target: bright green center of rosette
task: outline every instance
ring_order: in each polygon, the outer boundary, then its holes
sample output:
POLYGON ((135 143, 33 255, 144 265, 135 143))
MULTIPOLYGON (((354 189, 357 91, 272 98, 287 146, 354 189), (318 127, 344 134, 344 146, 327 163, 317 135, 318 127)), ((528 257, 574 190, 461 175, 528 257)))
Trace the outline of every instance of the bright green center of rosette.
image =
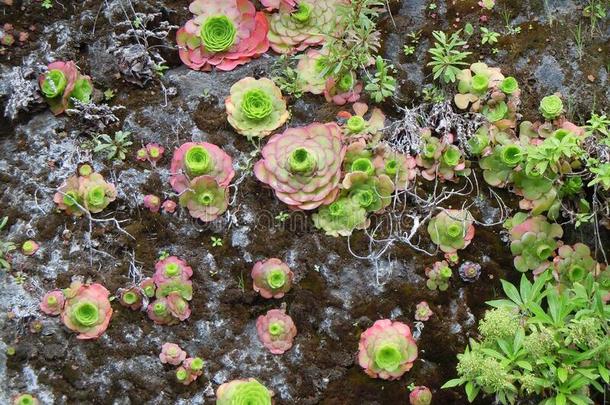
POLYGON ((353 87, 355 83, 355 75, 351 72, 348 73, 343 75, 339 80, 337 84, 338 89, 343 92, 347 92, 350 91, 353 87))
POLYGON ((472 77, 471 87, 473 91, 477 94, 481 94, 485 93, 488 89, 489 85, 489 80, 487 76, 483 74, 477 74, 472 77))
POLYGON ((153 305, 153 312, 158 316, 164 316, 167 312, 167 308, 164 302, 155 302, 153 305))
POLYGON ((519 146, 515 145, 507 145, 502 148, 500 156, 503 163, 509 166, 513 167, 520 163, 522 159, 521 150, 519 146))
POLYGON ((374 167, 370 159, 366 158, 358 158, 352 163, 351 167, 351 171, 354 172, 361 171, 359 172, 364 172, 369 175, 372 175, 374 172, 374 167))
POLYGON ((295 149, 289 154, 288 159, 288 167, 290 172, 294 174, 299 174, 303 175, 311 173, 316 169, 317 163, 315 156, 311 152, 305 148, 301 147, 295 149))
POLYGON ((344 200, 338 200, 334 202, 329 206, 329 214, 333 217, 337 218, 338 217, 342 217, 346 215, 346 211, 345 202, 344 200))
POLYGON ((350 133, 358 133, 362 132, 365 128, 366 124, 366 122, 362 116, 354 115, 347 120, 347 127, 350 133))
POLYGON ((47 305, 51 306, 55 306, 58 302, 57 297, 53 295, 50 295, 47 299, 47 305))
POLYGON ((165 275, 169 277, 173 277, 179 275, 180 273, 180 267, 178 264, 174 263, 168 263, 165 267, 165 275))
POLYGON ((85 301, 76 304, 73 312, 73 320, 78 324, 85 327, 89 327, 97 324, 99 317, 99 312, 98 308, 94 303, 85 301))
POLYGON ((284 272, 280 269, 274 269, 268 272, 266 279, 268 284, 271 288, 276 289, 280 288, 284 286, 286 282, 286 276, 284 272))
POLYGON ((393 344, 385 344, 378 348, 375 352, 374 358, 377 366, 382 369, 390 372, 396 370, 401 364, 403 357, 397 345, 393 344))
POLYGON ((208 206, 212 204, 214 200, 214 193, 208 190, 204 190, 197 195, 197 202, 202 205, 204 206, 208 206))
POLYGON ((268 93, 261 89, 251 89, 244 94, 241 103, 241 110, 248 119, 258 121, 265 119, 273 112, 273 104, 271 96, 268 93))
POLYGON ((446 234, 452 239, 456 239, 463 236, 463 228, 460 223, 455 222, 447 226, 446 230, 446 234))
POLYGON ((369 188, 365 188, 357 190, 351 197, 354 201, 358 203, 361 207, 366 208, 372 205, 375 200, 375 196, 374 191, 369 188))
POLYGON ((423 151, 424 157, 429 159, 433 158, 437 150, 437 145, 432 143, 427 143, 424 147, 423 151))
POLYGON ((132 291, 127 291, 123 296, 123 300, 126 304, 130 305, 135 303, 136 302, 138 298, 136 294, 132 291))
POLYGON ((97 207, 102 206, 105 202, 106 197, 104 187, 98 185, 91 188, 87 194, 87 201, 90 206, 97 207))
POLYGON ((70 94, 70 98, 74 98, 84 103, 89 103, 91 95, 93 90, 91 84, 88 80, 82 78, 77 80, 71 93, 70 94))
POLYGON ((540 244, 536 249, 536 254, 540 260, 543 260, 547 258, 551 255, 553 250, 552 247, 546 244, 540 244))
POLYGON ((391 159, 386 162, 385 167, 385 173, 390 176, 393 176, 397 174, 398 168, 398 161, 395 159, 391 159))
POLYGON ((585 276, 586 272, 585 268, 579 265, 575 264, 570 268, 569 273, 569 277, 571 281, 578 281, 582 280, 585 276))
POLYGON ((257 381, 250 381, 239 384, 235 388, 230 397, 230 401, 226 401, 232 405, 271 405, 271 395, 268 389, 257 381))
POLYGON ((444 152, 442 156, 443 162, 448 166, 452 167, 457 166, 461 158, 461 153, 458 148, 451 147, 444 152))
POLYGON ((269 333, 273 336, 278 336, 282 333, 284 329, 281 323, 277 322, 271 322, 269 325, 268 329, 269 333))
POLYGON ((76 205, 78 200, 78 193, 75 191, 68 191, 63 197, 63 203, 67 206, 71 207, 76 205))
POLYGON ((214 164, 211 155, 203 146, 197 145, 192 147, 187 151, 185 155, 184 162, 186 169, 189 175, 194 177, 203 175, 209 173, 213 168, 214 164))
POLYGON ((23 394, 19 396, 15 402, 16 405, 34 405, 34 399, 32 395, 28 394, 23 394))
POLYGON ((303 2, 300 2, 297 7, 295 11, 291 13, 291 18, 296 21, 300 23, 304 23, 308 21, 310 19, 312 10, 312 6, 307 3, 303 2))
POLYGON ((506 94, 511 94, 517 91, 518 89, 518 84, 517 80, 513 77, 507 77, 500 83, 499 88, 506 94))
POLYGON ((234 24, 226 15, 208 17, 203 23, 200 30, 200 36, 206 51, 209 52, 214 53, 226 51, 232 47, 236 40, 237 30, 234 24))
POLYGON ((67 83, 67 79, 65 75, 62 71, 57 69, 54 69, 49 71, 46 75, 41 87, 43 94, 48 98, 54 98, 62 95, 66 87, 67 83))
POLYGON ((191 361, 190 366, 191 370, 196 371, 198 371, 202 369, 204 365, 204 361, 201 358, 197 357, 191 361))

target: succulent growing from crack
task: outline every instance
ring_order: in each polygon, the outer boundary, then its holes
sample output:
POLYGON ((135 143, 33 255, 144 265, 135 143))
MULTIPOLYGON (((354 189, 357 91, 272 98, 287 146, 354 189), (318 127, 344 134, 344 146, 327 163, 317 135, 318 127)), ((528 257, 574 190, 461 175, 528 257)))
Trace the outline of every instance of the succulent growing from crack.
POLYGON ((545 217, 540 215, 532 217, 528 217, 526 213, 519 212, 505 222, 504 226, 508 229, 511 242, 510 248, 514 258, 514 265, 517 270, 521 272, 525 272, 532 269, 537 275, 548 268, 551 264, 549 260, 558 246, 556 239, 563 237, 563 231, 560 225, 556 223, 552 224, 548 222, 545 217))
POLYGON ((176 202, 175 202, 172 200, 166 200, 162 203, 161 207, 164 213, 170 214, 174 213, 177 206, 176 202))
POLYGON ((307 126, 287 129, 284 133, 273 135, 262 150, 262 159, 257 162, 254 167, 254 173, 258 180, 273 188, 277 197, 294 209, 310 210, 334 201, 339 191, 338 187, 341 175, 341 164, 345 155, 345 148, 342 144, 342 130, 334 123, 323 124, 314 123, 307 126))
POLYGON ((470 261, 466 261, 459 267, 458 271, 460 276, 463 281, 471 283, 479 279, 481 272, 481 265, 470 261))
POLYGON ((290 115, 286 107, 286 102, 280 90, 272 80, 265 78, 257 79, 250 77, 246 77, 233 84, 230 90, 230 94, 225 101, 228 121, 237 132, 250 138, 255 137, 266 137, 286 122, 290 115))
POLYGON ((466 160, 464 154, 453 144, 453 136, 449 134, 445 136, 442 140, 432 135, 429 129, 422 130, 421 139, 422 144, 421 151, 416 158, 416 164, 422 168, 421 174, 424 178, 431 181, 438 177, 442 181, 448 180, 457 182, 459 176, 467 176, 471 174, 470 161, 466 160))
POLYGON ((253 289, 265 298, 281 298, 290 290, 294 276, 288 265, 279 259, 275 258, 271 258, 264 261, 260 261, 256 262, 251 272, 251 276, 253 280, 253 289))
POLYGON ((334 35, 339 27, 338 7, 345 2, 342 0, 300 0, 293 8, 287 7, 280 7, 279 12, 268 15, 269 27, 268 37, 272 49, 279 53, 286 54, 304 50, 308 47, 320 45, 324 42, 326 35, 334 35))
POLYGON ((21 393, 23 394, 19 394, 12 400, 12 405, 39 405, 40 401, 32 395, 27 393, 21 393))
POLYGON ((149 277, 144 279, 140 282, 139 286, 141 290, 146 297, 151 298, 155 296, 156 286, 153 278, 149 277))
POLYGON ((119 303, 124 306, 132 310, 138 310, 142 307, 143 301, 142 293, 140 288, 135 286, 129 288, 119 289, 118 293, 119 297, 119 303))
POLYGON ((181 145, 174 153, 171 163, 170 183, 173 189, 178 193, 182 193, 189 188, 191 180, 204 175, 213 177, 217 182, 220 187, 225 188, 229 185, 235 174, 232 164, 232 158, 216 145, 204 142, 188 142, 181 145))
POLYGON ((522 149, 517 143, 510 143, 503 145, 498 145, 494 147, 490 154, 483 157, 479 160, 479 164, 483 171, 483 177, 488 184, 495 187, 503 187, 512 180, 512 175, 515 168, 520 164, 523 159, 522 149))
POLYGON ((410 405, 430 405, 432 400, 432 394, 429 388, 425 386, 417 386, 410 392, 409 399, 410 405))
POLYGON ((165 149, 161 146, 155 143, 148 143, 145 147, 141 148, 137 151, 136 156, 137 160, 144 161, 149 161, 155 168, 157 163, 163 156, 165 149))
POLYGON ((39 77, 39 84, 42 94, 49 105, 52 112, 56 115, 60 114, 70 107, 72 98, 76 99, 84 103, 89 103, 93 89, 91 79, 87 76, 81 75, 76 64, 72 61, 57 61, 48 65, 48 71, 39 77))
POLYGON ((150 319, 155 323, 161 325, 171 325, 176 324, 179 322, 178 318, 174 317, 171 312, 168 305, 167 298, 162 297, 155 300, 147 306, 147 314, 150 319))
POLYGON ((430 220, 427 229, 432 241, 445 253, 453 253, 468 246, 473 238, 475 233, 475 229, 473 224, 474 220, 472 216, 468 210, 443 210, 430 220))
POLYGON ((415 318, 418 321, 428 321, 433 314, 433 312, 426 301, 422 301, 416 305, 415 318))
POLYGON ((337 237, 340 236, 350 236, 355 229, 365 229, 369 226, 370 222, 367 218, 367 211, 356 200, 346 197, 340 197, 329 205, 320 207, 318 211, 312 215, 312 219, 316 228, 324 230, 326 235, 337 237))
POLYGON ((109 299, 110 293, 105 287, 98 283, 90 284, 83 284, 79 282, 73 282, 70 287, 64 290, 65 301, 61 317, 64 325, 73 331, 78 332, 77 339, 93 339, 97 338, 103 334, 107 328, 113 312, 109 299))
MULTIPOLYGON (((342 195, 346 196, 368 212, 382 212, 391 202, 391 196, 394 191, 394 185, 389 176, 384 174, 378 175, 371 175, 365 171, 355 171, 346 174, 341 184, 342 190, 342 195)), ((372 162, 366 159, 372 169, 372 162)))
MULTIPOLYGON (((184 261, 175 256, 170 256, 158 261, 155 265, 155 272, 153 276, 153 280, 156 287, 155 294, 157 298, 167 297, 171 292, 178 292, 186 300, 192 300, 192 283, 190 279, 193 274, 192 268, 184 261)), ((148 297, 148 292, 144 290, 148 297)))
POLYGON ((353 139, 358 139, 363 138, 366 140, 375 142, 376 138, 380 135, 380 131, 385 127, 385 116, 381 110, 377 108, 373 108, 371 112, 367 115, 369 108, 367 104, 359 102, 357 102, 352 105, 354 115, 348 111, 340 111, 337 116, 339 118, 345 120, 345 122, 342 126, 345 135, 353 139))
POLYGON ((375 156, 373 160, 373 164, 375 168, 375 172, 378 176, 383 174, 388 176, 392 181, 396 190, 400 191, 405 190, 413 183, 417 175, 416 160, 412 156, 400 153, 393 150, 386 144, 382 144, 377 147, 375 151, 375 156))
POLYGON ((586 245, 581 243, 577 243, 571 246, 567 245, 560 246, 557 252, 557 256, 553 260, 553 274, 557 281, 569 283, 579 282, 585 278, 589 274, 597 274, 602 266, 592 257, 590 248, 586 245))
POLYGON ((416 358, 418 349, 411 333, 410 329, 406 324, 396 321, 392 321, 388 319, 383 319, 377 321, 369 328, 361 334, 359 344, 358 361, 360 365, 364 370, 366 374, 374 378, 393 380, 400 378, 403 374, 411 369, 416 358))
POLYGON ((159 211, 161 205, 161 202, 159 197, 155 195, 150 194, 145 196, 144 197, 143 202, 145 207, 150 211, 154 213, 160 212, 159 211))
POLYGON ((197 177, 191 181, 189 187, 180 195, 179 200, 181 206, 187 208, 191 216, 205 222, 213 221, 221 215, 227 210, 229 202, 229 193, 227 188, 220 186, 215 178, 211 176, 206 175, 197 177))
POLYGON ((261 405, 272 405, 272 400, 273 392, 271 391, 262 384, 252 377, 247 379, 239 379, 230 381, 219 386, 216 392, 216 405, 252 404, 261 405))
POLYGON ((181 321, 183 321, 189 318, 191 314, 191 310, 187 300, 183 298, 180 292, 173 291, 168 294, 166 298, 167 306, 171 315, 181 321))
POLYGON ((199 357, 193 358, 187 358, 184 360, 183 365, 176 370, 176 378, 181 384, 188 385, 197 379, 203 372, 204 361, 199 357))
POLYGON ((39 248, 39 244, 32 240, 26 240, 22 245, 22 249, 21 247, 22 253, 26 256, 31 256, 35 254, 38 250, 39 248))
POLYGON ((48 292, 43 296, 39 306, 42 312, 48 315, 55 316, 59 315, 63 308, 65 299, 64 294, 61 290, 53 290, 48 292))
POLYGON ((563 114, 564 110, 563 103, 561 99, 558 94, 552 94, 554 95, 547 96, 542 99, 539 106, 539 110, 540 112, 546 120, 553 120, 557 118, 563 114))
POLYGON ((256 324, 257 331, 259 339, 268 350, 273 354, 282 354, 292 347, 294 338, 297 333, 296 327, 291 317, 285 313, 285 309, 271 309, 266 314, 258 317, 256 324))
POLYGON ((452 271, 447 261, 436 261, 431 268, 426 268, 425 273, 428 278, 426 285, 430 290, 434 290, 439 289, 440 291, 444 291, 448 289, 450 279, 452 275, 452 271))
POLYGON ((186 358, 186 352, 180 348, 177 344, 171 343, 163 343, 161 352, 159 355, 160 361, 165 364, 168 364, 176 366, 180 365, 186 358))
POLYGON ((338 79, 338 80, 332 77, 327 78, 325 85, 324 95, 327 102, 331 102, 337 105, 344 105, 348 103, 353 103, 359 100, 363 87, 362 82, 358 81, 354 73, 350 72, 338 79))
POLYGON ((257 12, 251 1, 247 0, 227 0, 220 2, 216 0, 194 0, 189 7, 190 12, 195 16, 177 31, 177 42, 181 61, 193 70, 211 71, 213 67, 223 71, 229 71, 240 65, 247 63, 265 53, 269 48, 267 20, 262 12, 257 12))
POLYGON ((110 203, 116 199, 117 193, 114 185, 106 182, 101 174, 97 173, 93 173, 88 176, 79 178, 79 193, 82 197, 83 205, 89 212, 94 213, 100 212, 107 207, 110 203))
POLYGON ((315 49, 310 49, 302 55, 296 67, 297 77, 298 83, 300 83, 300 90, 303 92, 307 92, 318 95, 323 94, 326 87, 326 79, 322 74, 324 67, 323 62, 324 54, 315 49))

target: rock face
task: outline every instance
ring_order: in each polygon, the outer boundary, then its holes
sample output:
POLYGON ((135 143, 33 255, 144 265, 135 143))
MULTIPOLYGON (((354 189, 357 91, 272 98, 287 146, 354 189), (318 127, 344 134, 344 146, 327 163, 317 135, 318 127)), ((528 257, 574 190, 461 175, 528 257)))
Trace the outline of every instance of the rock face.
MULTIPOLYGON (((112 55, 106 53, 116 31, 122 33, 128 5, 135 2, 139 13, 159 12, 157 19, 180 25, 189 17, 183 0, 55 2, 52 11, 42 12, 37 2, 34 11, 3 5, 3 19, 25 30, 34 24, 28 43, 5 50, 7 57, 0 60, 0 111, 4 116, 0 130, 0 217, 9 216, 7 227, 0 232, 0 241, 35 240, 41 247, 31 258, 13 252, 11 271, 0 271, 0 394, 2 405, 19 392, 31 392, 44 404, 101 403, 132 404, 175 404, 212 403, 216 386, 236 378, 255 377, 273 391, 279 404, 405 404, 405 381, 383 384, 367 378, 354 364, 360 334, 380 318, 397 319, 412 325, 416 303, 426 300, 434 309, 434 316, 423 326, 412 327, 420 353, 408 378, 435 389, 454 376, 455 354, 462 351, 488 301, 513 264, 509 249, 498 237, 499 228, 483 228, 460 257, 483 265, 480 281, 469 285, 454 278, 451 289, 443 293, 426 289, 424 269, 436 260, 402 246, 394 246, 390 259, 362 260, 351 255, 345 239, 327 237, 312 228, 310 215, 294 211, 284 223, 275 218, 288 209, 248 173, 237 172, 235 200, 227 215, 207 225, 193 221, 184 209, 172 214, 151 213, 140 205, 145 194, 178 201, 169 184, 169 164, 173 150, 184 142, 210 142, 221 146, 241 168, 250 160, 253 145, 232 131, 226 120, 224 101, 232 84, 245 76, 268 77, 277 55, 268 54, 230 72, 195 72, 179 64, 171 36, 156 43, 168 69, 161 77, 137 41, 112 55), (73 278, 104 284, 111 292, 152 275, 160 251, 186 259, 194 271, 190 319, 175 326, 155 326, 144 314, 113 304, 114 313, 107 332, 95 341, 78 341, 57 319, 46 318, 37 308, 45 291, 68 287, 73 278), (106 132, 131 131, 134 145, 126 161, 112 163, 90 152, 91 138, 77 117, 51 115, 36 92, 36 77, 48 62, 58 59, 73 59, 95 82, 95 102, 125 107, 115 112, 121 123, 109 125, 106 132), (91 223, 85 218, 75 219, 57 211, 51 199, 57 187, 86 161, 117 187, 118 198, 99 218, 117 218, 122 229, 112 222, 91 223), (290 350, 281 356, 272 355, 257 340, 256 317, 284 303, 299 332, 290 350), (256 261, 278 256, 295 272, 292 290, 272 304, 253 291, 249 272, 256 261), (158 361, 163 342, 176 342, 191 356, 205 359, 204 374, 187 388, 175 382, 173 368, 158 361), (134 158, 136 149, 150 142, 165 146, 166 152, 155 168, 134 158), (212 246, 211 237, 222 238, 222 246, 212 246), (112 90, 115 97, 103 97, 104 90, 112 90), (7 347, 15 347, 15 355, 7 356, 7 347), (42 322, 39 332, 31 325, 42 322)), ((531 90, 524 100, 524 116, 535 116, 539 97, 557 91, 574 96, 574 112, 588 112, 595 96, 598 110, 608 110, 609 86, 602 56, 608 53, 608 30, 594 38, 582 60, 575 57, 569 31, 560 28, 573 23, 575 2, 563 0, 549 13, 528 4, 521 5, 513 23, 522 27, 521 35, 506 36, 506 46, 495 56, 487 48, 474 51, 527 83, 531 90), (560 22, 550 26, 545 21, 551 16, 560 22), (529 15, 542 15, 540 22, 529 20, 529 15)), ((448 19, 477 20, 479 11, 441 1, 436 13, 425 12, 426 1, 390 0, 393 17, 384 16, 380 22, 385 38, 382 54, 396 66, 400 87, 397 97, 404 105, 419 101, 423 85, 431 82, 424 62, 430 41, 423 37, 410 57, 401 52, 409 33, 430 26, 440 30, 448 19)), ((289 126, 334 121, 339 108, 325 104, 323 97, 306 97, 292 102, 293 115, 289 126)), ((434 403, 466 404, 462 390, 434 391, 434 403)), ((497 213, 492 200, 478 201, 484 222, 492 223, 497 213)), ((368 241, 355 235, 349 247, 356 254, 368 255, 368 241)), ((495 16, 490 27, 503 33, 503 23, 495 16)), ((383 105, 386 115, 396 114, 395 105, 383 105)))

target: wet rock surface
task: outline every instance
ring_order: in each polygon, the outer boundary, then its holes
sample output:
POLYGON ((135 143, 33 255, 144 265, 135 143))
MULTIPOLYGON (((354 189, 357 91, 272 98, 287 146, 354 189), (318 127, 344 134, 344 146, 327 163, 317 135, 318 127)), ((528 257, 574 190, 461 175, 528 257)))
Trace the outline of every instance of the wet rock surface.
MULTIPOLYGON (((187 140, 217 143, 240 164, 246 163, 253 148, 245 138, 234 133, 227 122, 223 104, 232 84, 244 76, 266 77, 276 56, 267 55, 231 72, 196 73, 180 65, 174 49, 160 50, 170 69, 143 88, 120 79, 120 60, 104 52, 112 42, 113 31, 131 5, 139 12, 161 12, 163 19, 180 26, 187 18, 187 2, 149 0, 131 3, 127 0, 57 2, 51 11, 44 11, 37 2, 25 0, 1 7, 0 20, 24 29, 35 26, 29 41, 20 47, 8 49, 0 61, 2 106, 15 120, 4 118, 0 127, 0 216, 9 216, 8 226, 0 237, 18 244, 32 238, 42 246, 32 258, 13 252, 13 271, 0 273, 0 381, 0 403, 7 403, 12 395, 26 391, 35 394, 43 404, 184 404, 213 403, 216 386, 235 378, 255 377, 273 390, 278 404, 406 404, 410 382, 432 388, 435 404, 466 404, 464 390, 439 390, 443 382, 454 376, 456 356, 476 333, 476 322, 485 311, 485 301, 498 296, 500 278, 517 279, 509 249, 501 238, 501 227, 477 227, 476 237, 460 257, 483 265, 479 281, 469 284, 454 276, 448 292, 428 291, 423 270, 437 259, 396 244, 389 259, 376 262, 354 258, 345 239, 327 237, 314 229, 308 214, 294 213, 283 223, 275 217, 288 209, 249 174, 238 186, 231 222, 224 218, 206 225, 193 221, 183 209, 172 215, 152 213, 142 207, 143 196, 152 193, 168 198, 173 196, 168 180, 171 151, 187 140), (151 276, 159 251, 184 258, 194 270, 192 314, 188 320, 172 327, 154 325, 143 312, 134 312, 113 303, 114 314, 107 332, 96 341, 79 341, 57 319, 44 317, 37 305, 46 290, 67 287, 74 276, 104 284, 113 293, 139 275, 151 276), (75 60, 99 90, 113 89, 116 95, 109 103, 126 107, 118 112, 122 129, 132 132, 135 147, 154 141, 167 149, 156 170, 130 156, 123 162, 112 164, 91 154, 83 145, 89 140, 77 119, 64 115, 55 118, 37 99, 25 100, 28 83, 15 87, 15 69, 40 71, 49 60, 75 60), (369 379, 355 362, 359 334, 379 318, 398 319, 417 328, 420 353, 413 370, 395 382, 369 379), (57 212, 52 200, 54 190, 84 162, 89 162, 118 188, 119 197, 99 218, 115 217, 132 239, 111 223, 94 223, 57 212), (255 318, 284 303, 298 330, 293 348, 282 356, 271 355, 257 340, 255 318), (282 258, 295 274, 295 287, 281 300, 264 300, 253 291, 249 273, 255 261, 271 257, 282 258), (174 382, 174 369, 160 362, 158 356, 163 342, 176 342, 190 355, 204 358, 204 375, 188 387, 174 382), (435 314, 422 326, 414 326, 415 305, 425 299, 435 314), (211 236, 223 238, 223 247, 212 247, 211 236), (41 320, 41 332, 31 333, 31 324, 41 320), (16 348, 14 356, 6 355, 8 346, 16 348)), ((523 83, 524 118, 535 118, 539 98, 556 90, 572 97, 571 116, 581 123, 595 101, 597 110, 608 110, 608 27, 585 41, 583 57, 575 56, 574 41, 565 27, 583 20, 580 2, 569 0, 553 2, 553 10, 545 10, 540 1, 508 1, 503 5, 522 34, 502 36, 497 55, 472 41, 474 56, 496 65, 523 83)), ((431 31, 477 21, 482 13, 474 0, 438 2, 435 14, 427 10, 427 1, 389 1, 392 13, 379 23, 384 32, 383 55, 396 66, 400 89, 395 102, 386 102, 383 107, 388 116, 397 116, 397 106, 418 104, 423 85, 433 80, 426 64, 431 31), (401 53, 409 32, 420 30, 423 35, 413 56, 401 53)), ((334 120, 338 108, 325 104, 322 97, 307 96, 293 102, 290 126, 334 120)), ((491 223, 497 214, 495 202, 486 200, 476 213, 481 222, 491 223)), ((368 255, 367 239, 355 233, 349 245, 354 253, 368 255)), ((504 33, 504 23, 498 9, 489 15, 489 27, 504 33)), ((489 404, 489 398, 479 398, 478 404, 489 404)))

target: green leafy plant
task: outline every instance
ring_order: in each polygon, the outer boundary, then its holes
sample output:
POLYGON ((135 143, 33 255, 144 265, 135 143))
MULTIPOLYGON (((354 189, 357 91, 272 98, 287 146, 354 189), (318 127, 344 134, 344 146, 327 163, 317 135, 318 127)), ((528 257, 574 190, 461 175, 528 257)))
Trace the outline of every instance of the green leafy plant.
POLYGON ((370 95, 373 100, 378 103, 384 101, 387 97, 391 97, 396 91, 396 79, 389 73, 395 70, 393 65, 387 65, 385 61, 379 56, 377 56, 375 65, 376 71, 373 77, 369 77, 368 81, 365 87, 365 89, 370 95))
POLYGON ((484 44, 494 44, 498 42, 498 38, 500 37, 500 34, 494 31, 488 29, 484 27, 480 28, 482 34, 482 38, 481 43, 484 44))
POLYGON ((455 82, 457 76, 461 70, 458 66, 469 65, 464 61, 472 52, 462 51, 456 48, 465 46, 468 43, 460 38, 460 31, 454 32, 449 38, 443 31, 434 31, 433 36, 436 41, 433 48, 428 51, 432 56, 432 61, 426 65, 431 66, 435 80, 440 79, 445 83, 455 82))
POLYGON ((427 102, 431 102, 436 104, 443 103, 447 97, 444 91, 438 87, 434 85, 428 85, 423 88, 422 93, 423 99, 427 102))
POLYGON ((563 163, 569 164, 570 160, 581 158, 585 156, 585 152, 579 145, 580 138, 569 132, 563 133, 562 131, 563 136, 552 136, 546 139, 541 144, 534 146, 529 144, 525 151, 526 160, 525 169, 527 174, 536 173, 542 175, 549 169, 555 173, 561 173, 562 169, 563 163))
POLYGON ((605 114, 601 115, 592 112, 591 117, 587 122, 587 124, 585 127, 587 135, 601 134, 608 138, 604 140, 606 144, 610 144, 610 119, 605 114))
POLYGON ((290 57, 286 55, 281 55, 273 64, 271 72, 271 78, 276 85, 285 93, 290 94, 296 98, 300 98, 302 95, 302 85, 298 73, 294 68, 295 57, 290 57))
POLYGON ((591 30, 591 36, 598 30, 599 22, 605 20, 608 13, 608 9, 610 5, 606 0, 588 0, 587 4, 583 10, 583 16, 590 18, 591 30))
POLYGON ((212 247, 221 247, 223 246, 223 242, 221 237, 217 237, 213 236, 211 237, 212 247))
POLYGON ((507 298, 487 302, 493 307, 479 324, 480 340, 471 340, 464 353, 458 355, 457 377, 444 384, 443 389, 464 385, 468 400, 472 401, 481 393, 494 396, 499 404, 513 404, 519 399, 537 396, 545 398, 539 404, 548 405, 574 404, 579 405, 594 404, 587 394, 590 389, 604 391, 602 384, 610 383, 610 373, 607 366, 610 356, 609 324, 610 306, 601 299, 603 290, 591 273, 580 283, 575 283, 561 290, 547 281, 551 278, 548 272, 540 275, 533 284, 523 275, 518 287, 502 279, 502 286, 507 298))
POLYGON ((108 160, 118 159, 119 160, 124 160, 128 151, 128 147, 134 144, 129 140, 131 133, 130 131, 116 131, 113 138, 106 134, 100 134, 95 139, 96 145, 93 150, 95 153, 105 153, 108 160))
MULTIPOLYGON (((11 265, 9 257, 9 253, 17 249, 14 243, 6 241, 0 239, 0 268, 7 270, 11 270, 11 265)), ((8 221, 8 216, 4 216, 0 221, 0 232, 5 227, 8 221)))
POLYGON ((409 56, 415 53, 416 47, 412 45, 405 45, 403 49, 405 56, 409 56))
POLYGON ((53 1, 51 0, 42 0, 41 5, 42 8, 47 9, 47 10, 52 8, 53 6, 53 1))

